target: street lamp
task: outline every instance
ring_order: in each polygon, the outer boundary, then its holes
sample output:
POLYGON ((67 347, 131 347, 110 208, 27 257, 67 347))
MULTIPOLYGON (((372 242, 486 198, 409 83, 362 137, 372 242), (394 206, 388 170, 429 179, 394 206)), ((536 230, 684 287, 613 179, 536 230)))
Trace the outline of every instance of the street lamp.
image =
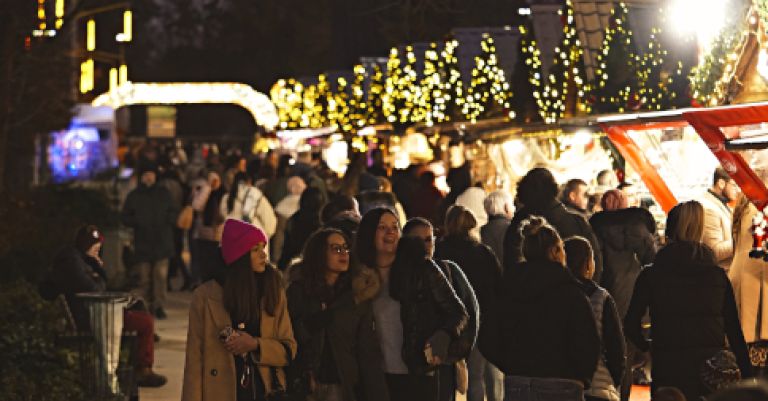
POLYGON ((669 11, 669 22, 674 30, 682 34, 695 34, 699 44, 700 48, 705 49, 709 47, 714 39, 724 27, 725 15, 730 2, 729 0, 674 0, 670 6, 669 11))

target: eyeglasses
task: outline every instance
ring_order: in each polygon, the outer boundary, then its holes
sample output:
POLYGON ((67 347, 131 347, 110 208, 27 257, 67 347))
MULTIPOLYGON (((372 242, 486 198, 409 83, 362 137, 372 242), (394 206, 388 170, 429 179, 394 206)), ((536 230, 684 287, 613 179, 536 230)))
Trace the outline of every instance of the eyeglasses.
POLYGON ((331 244, 329 247, 330 251, 337 254, 349 254, 350 252, 349 246, 345 244, 343 245, 335 244, 331 244))

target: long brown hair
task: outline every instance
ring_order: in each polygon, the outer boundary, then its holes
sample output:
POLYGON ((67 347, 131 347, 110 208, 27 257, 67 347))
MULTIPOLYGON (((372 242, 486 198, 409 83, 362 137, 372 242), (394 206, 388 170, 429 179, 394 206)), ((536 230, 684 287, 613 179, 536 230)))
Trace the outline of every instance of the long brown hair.
POLYGON ((223 285, 223 296, 224 306, 231 318, 238 322, 243 322, 252 327, 257 327, 262 311, 271 316, 275 316, 276 309, 280 299, 282 287, 282 281, 279 273, 272 264, 267 263, 264 272, 259 273, 253 272, 250 257, 250 252, 247 253, 228 266, 223 285))
POLYGON ((470 231, 477 226, 477 220, 472 212, 467 208, 461 205, 453 205, 448 210, 446 214, 444 225, 446 235, 452 235, 464 237, 470 236, 470 231))
POLYGON ((349 286, 352 269, 352 264, 350 259, 349 270, 340 274, 333 289, 326 284, 325 275, 328 270, 328 239, 331 235, 336 234, 340 235, 349 246, 350 242, 346 235, 340 230, 333 228, 324 228, 315 232, 307 241, 304 248, 300 265, 304 288, 307 293, 327 301, 333 296, 334 290, 343 289, 349 286))
POLYGON ((704 228, 704 210, 702 205, 698 201, 691 201, 683 202, 673 207, 668 216, 665 232, 668 241, 685 241, 702 243, 704 228))

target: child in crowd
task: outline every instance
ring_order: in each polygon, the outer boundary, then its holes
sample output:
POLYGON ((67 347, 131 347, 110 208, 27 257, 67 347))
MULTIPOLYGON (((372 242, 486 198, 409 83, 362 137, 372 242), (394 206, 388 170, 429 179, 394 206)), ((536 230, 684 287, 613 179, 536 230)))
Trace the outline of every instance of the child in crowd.
POLYGON ((580 283, 591 304, 600 339, 602 344, 601 349, 604 355, 599 358, 598 365, 593 378, 591 387, 585 391, 585 400, 590 401, 616 401, 620 400, 619 388, 625 367, 625 346, 622 328, 615 303, 610 294, 592 280, 595 271, 594 254, 589 241, 582 237, 572 237, 564 240, 567 266, 573 275, 580 283))

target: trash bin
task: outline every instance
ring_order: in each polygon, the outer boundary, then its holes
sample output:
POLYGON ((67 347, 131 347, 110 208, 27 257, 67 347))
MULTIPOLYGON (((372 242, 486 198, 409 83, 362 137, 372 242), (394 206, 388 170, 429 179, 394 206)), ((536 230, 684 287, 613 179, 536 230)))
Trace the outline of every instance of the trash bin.
POLYGON ((116 396, 123 396, 118 380, 118 366, 120 362, 121 340, 123 329, 123 316, 124 310, 130 299, 130 294, 119 292, 97 292, 95 293, 80 293, 76 296, 83 301, 88 310, 95 347, 92 375, 93 379, 93 392, 101 399, 110 399, 116 396))

